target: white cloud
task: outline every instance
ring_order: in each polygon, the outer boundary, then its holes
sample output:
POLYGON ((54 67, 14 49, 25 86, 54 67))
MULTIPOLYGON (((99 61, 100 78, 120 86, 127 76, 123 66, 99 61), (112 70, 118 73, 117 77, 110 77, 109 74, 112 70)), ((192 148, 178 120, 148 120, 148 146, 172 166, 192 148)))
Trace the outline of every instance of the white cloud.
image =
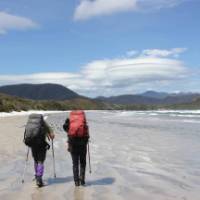
MULTIPOLYGON (((117 89, 120 94, 123 90, 131 87, 133 92, 137 88, 139 84, 147 83, 151 84, 151 83, 167 81, 172 81, 184 78, 187 72, 187 70, 182 62, 178 60, 166 58, 148 57, 138 57, 136 58, 118 59, 99 61, 94 61, 85 66, 83 73, 85 77, 93 82, 94 90, 96 90, 96 88, 103 89, 111 88, 113 89, 117 89)), ((91 87, 90 90, 93 90, 91 87)))
POLYGON ((126 53, 127 57, 132 57, 138 54, 138 51, 135 50, 131 50, 126 53))
POLYGON ((35 22, 28 18, 23 17, 9 14, 5 12, 0 12, 0 34, 5 34, 10 30, 23 30, 32 29, 38 27, 38 26, 35 22))
POLYGON ((75 91, 84 93, 85 90, 89 90, 89 88, 93 87, 93 83, 89 80, 84 78, 81 74, 70 73, 64 72, 50 72, 48 73, 37 73, 33 74, 15 75, 16 74, 10 75, 11 74, 5 75, 0 75, 0 85, 7 85, 14 84, 29 83, 34 84, 51 83, 60 84, 65 86, 75 91))
POLYGON ((152 49, 142 51, 140 55, 136 57, 126 57, 113 59, 97 60, 91 62, 83 66, 82 67, 80 73, 69 73, 65 72, 55 73, 44 73, 21 75, 0 75, 0 85, 22 83, 54 83, 61 84, 83 95, 89 96, 108 95, 106 96, 129 93, 133 93, 137 91, 146 90, 150 88, 155 89, 166 88, 173 85, 174 90, 177 90, 176 86, 178 82, 186 80, 189 75, 189 70, 182 61, 176 58, 172 57, 175 54, 183 52, 182 48, 176 48, 172 50, 162 50, 156 49, 156 54, 154 49, 152 49))
POLYGON ((81 78, 83 77, 79 74, 76 74, 63 72, 57 73, 59 72, 50 72, 48 73, 37 73, 33 74, 15 75, 0 75, 0 85, 6 84, 10 84, 29 83, 34 83, 32 84, 41 83, 55 83, 62 84, 71 88, 77 88, 78 85, 82 85, 84 86, 88 85, 88 81, 81 78))
POLYGON ((179 55, 187 50, 186 48, 174 48, 169 50, 161 49, 149 49, 143 50, 142 55, 148 56, 159 57, 170 57, 168 56, 178 57, 179 55))
POLYGON ((137 0, 138 7, 141 8, 139 9, 144 11, 147 10, 147 11, 150 10, 158 10, 163 8, 167 8, 174 7, 186 1, 187 0, 137 0))
POLYGON ((109 15, 113 13, 131 10, 134 9, 136 9, 136 0, 95 0, 94 1, 88 0, 84 0, 82 1, 81 1, 77 8, 76 8, 74 16, 75 20, 82 20, 90 18, 94 16, 105 15, 109 15))
POLYGON ((162 8, 167 8, 176 6, 185 1, 186 0, 82 0, 75 10, 74 17, 75 20, 85 20, 91 18, 95 16, 110 15, 114 13, 130 11, 137 11, 137 12, 149 10, 158 10, 162 8))

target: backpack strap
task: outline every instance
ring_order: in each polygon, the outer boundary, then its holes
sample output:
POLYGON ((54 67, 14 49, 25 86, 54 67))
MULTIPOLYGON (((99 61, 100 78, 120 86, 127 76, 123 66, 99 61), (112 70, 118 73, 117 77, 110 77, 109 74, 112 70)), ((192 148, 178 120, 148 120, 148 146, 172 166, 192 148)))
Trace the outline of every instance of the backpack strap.
POLYGON ((68 117, 65 121, 65 124, 64 122, 63 127, 64 131, 68 132, 69 130, 69 124, 70 126, 69 122, 69 118, 68 117))
POLYGON ((23 141, 25 144, 25 138, 26 130, 25 128, 24 135, 23 141))

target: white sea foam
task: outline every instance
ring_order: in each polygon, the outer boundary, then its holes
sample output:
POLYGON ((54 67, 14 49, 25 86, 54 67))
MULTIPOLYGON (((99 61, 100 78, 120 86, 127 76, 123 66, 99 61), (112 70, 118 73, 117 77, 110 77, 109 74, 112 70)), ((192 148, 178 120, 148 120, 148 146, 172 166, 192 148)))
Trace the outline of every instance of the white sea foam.
POLYGON ((122 117, 120 116, 126 117, 138 115, 155 116, 164 115, 162 116, 167 115, 173 117, 179 117, 196 118, 200 118, 200 110, 153 110, 149 111, 124 111, 118 112, 117 111, 116 116, 122 117))
POLYGON ((33 113, 42 114, 53 114, 66 112, 68 111, 51 111, 35 110, 31 110, 29 111, 22 111, 18 112, 14 111, 7 113, 9 112, 0 112, 0 117, 4 117, 19 116, 24 116, 29 115, 33 113))

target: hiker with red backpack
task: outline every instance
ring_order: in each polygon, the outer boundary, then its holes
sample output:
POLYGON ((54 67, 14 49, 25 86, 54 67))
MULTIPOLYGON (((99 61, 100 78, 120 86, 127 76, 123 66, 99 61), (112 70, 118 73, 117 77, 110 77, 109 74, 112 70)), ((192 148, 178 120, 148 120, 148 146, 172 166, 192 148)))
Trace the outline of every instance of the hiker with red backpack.
POLYGON ((46 138, 51 139, 53 142, 54 136, 55 138, 53 131, 44 119, 42 114, 31 114, 28 119, 25 129, 24 138, 24 142, 27 146, 31 148, 34 161, 34 165, 35 173, 36 185, 41 188, 44 184, 43 183, 42 177, 44 172, 44 164, 43 164, 46 158, 46 152, 50 147, 50 145, 46 142, 46 138))
POLYGON ((85 185, 85 177, 86 161, 87 147, 89 136, 89 132, 85 114, 84 111, 71 111, 69 116, 66 120, 63 126, 63 129, 67 132, 68 140, 68 150, 71 154, 73 165, 73 174, 74 178, 75 186, 85 185), (80 171, 79 168, 79 164, 80 166, 80 171))

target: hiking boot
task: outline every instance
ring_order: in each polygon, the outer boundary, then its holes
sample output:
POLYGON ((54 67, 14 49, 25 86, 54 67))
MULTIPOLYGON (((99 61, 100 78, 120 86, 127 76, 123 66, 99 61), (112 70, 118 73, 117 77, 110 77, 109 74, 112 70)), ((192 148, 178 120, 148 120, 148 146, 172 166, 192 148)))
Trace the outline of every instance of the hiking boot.
POLYGON ((85 180, 81 180, 80 182, 83 187, 85 184, 85 180))
POLYGON ((80 182, 79 181, 75 181, 75 186, 80 186, 80 182))
POLYGON ((80 169, 80 174, 81 174, 79 178, 80 182, 80 183, 82 186, 85 185, 85 169, 83 168, 80 169))
POLYGON ((40 187, 44 186, 44 184, 42 180, 42 177, 40 176, 36 176, 36 184, 39 188, 40 187))
POLYGON ((38 176, 34 175, 34 179, 33 177, 32 181, 36 181, 36 177, 38 176))
POLYGON ((80 170, 80 174, 79 178, 81 185, 85 185, 85 167, 83 166, 81 166, 80 170))

